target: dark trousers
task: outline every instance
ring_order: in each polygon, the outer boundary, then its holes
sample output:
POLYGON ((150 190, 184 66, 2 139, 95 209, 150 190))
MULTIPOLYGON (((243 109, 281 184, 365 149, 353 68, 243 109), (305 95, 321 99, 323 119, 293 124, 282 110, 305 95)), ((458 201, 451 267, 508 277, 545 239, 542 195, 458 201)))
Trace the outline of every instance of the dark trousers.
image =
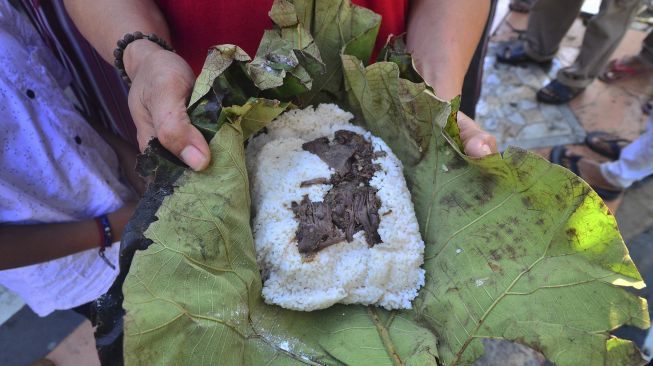
POLYGON ((481 91, 481 85, 483 77, 483 71, 484 61, 490 36, 491 27, 495 12, 498 0, 491 0, 490 9, 484 31, 475 52, 465 77, 462 89, 461 102, 460 110, 468 116, 473 119, 475 116, 476 105, 479 99, 481 91))

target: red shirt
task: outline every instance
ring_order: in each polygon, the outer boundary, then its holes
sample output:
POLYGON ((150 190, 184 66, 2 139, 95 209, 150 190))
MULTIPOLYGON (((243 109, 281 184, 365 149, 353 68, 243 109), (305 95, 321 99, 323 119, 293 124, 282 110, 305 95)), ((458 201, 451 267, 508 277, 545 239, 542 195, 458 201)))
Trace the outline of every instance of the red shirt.
MULTIPOLYGON (((201 70, 209 47, 220 44, 236 44, 245 50, 252 58, 255 54, 265 29, 272 29, 273 24, 268 15, 269 10, 274 0, 250 0, 228 1, 194 0, 190 1, 172 0, 157 0, 158 5, 166 18, 169 26, 173 45, 178 53, 189 63, 197 75, 201 70)), ((398 35, 405 32, 405 22, 408 9, 408 0, 353 0, 352 2, 370 9, 381 15, 382 20, 375 48, 375 55, 384 44, 390 34, 398 35)))

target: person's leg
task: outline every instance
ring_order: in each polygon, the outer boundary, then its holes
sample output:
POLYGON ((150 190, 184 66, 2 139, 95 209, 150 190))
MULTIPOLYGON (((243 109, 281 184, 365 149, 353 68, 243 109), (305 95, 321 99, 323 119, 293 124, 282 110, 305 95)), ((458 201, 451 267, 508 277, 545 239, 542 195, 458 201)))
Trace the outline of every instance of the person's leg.
POLYGON ((558 81, 567 86, 575 88, 584 88, 592 82, 605 67, 610 57, 622 39, 641 4, 641 0, 603 0, 598 14, 590 20, 587 26, 580 52, 574 63, 570 66, 560 70, 557 76, 558 81))
POLYGON ((537 0, 530 10, 528 26, 526 33, 525 50, 529 57, 536 61, 540 62, 549 60, 553 58, 559 47, 561 41, 577 17, 583 4, 583 0, 537 0))
POLYGON ((613 82, 625 78, 629 78, 638 77, 648 73, 653 72, 653 32, 649 32, 649 33, 642 43, 641 51, 635 55, 628 55, 618 59, 611 60, 600 74, 599 79, 607 83, 613 82))
POLYGON ((605 179, 615 186, 623 188, 627 188, 635 182, 643 179, 653 174, 653 118, 649 118, 647 131, 623 149, 619 159, 613 162, 601 164, 601 172, 605 179))

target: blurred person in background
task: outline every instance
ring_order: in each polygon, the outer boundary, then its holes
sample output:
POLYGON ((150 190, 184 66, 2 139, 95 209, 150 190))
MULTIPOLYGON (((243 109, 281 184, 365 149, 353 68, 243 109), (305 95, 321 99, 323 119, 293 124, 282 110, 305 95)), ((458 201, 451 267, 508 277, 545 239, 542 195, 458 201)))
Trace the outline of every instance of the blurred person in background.
POLYGON ((585 143, 594 151, 611 160, 607 162, 600 162, 581 155, 575 154, 563 146, 557 146, 552 149, 550 157, 552 162, 564 166, 586 181, 604 200, 614 200, 626 189, 636 182, 644 179, 649 176, 653 175, 653 117, 649 117, 646 131, 636 139, 628 144, 626 140, 601 132, 589 133, 585 143))
MULTIPOLYGON (((649 32, 646 38, 643 40, 640 52, 635 55, 630 55, 617 59, 611 60, 603 71, 599 76, 600 80, 606 83, 614 83, 623 80, 648 76, 653 75, 653 32, 649 32)), ((643 113, 650 114, 653 107, 653 98, 649 98, 642 106, 643 113)))
MULTIPOLYGON (((551 104, 565 104, 581 93, 603 70, 610 57, 622 39, 641 5, 642 0, 603 0, 598 14, 589 20, 579 54, 572 65, 559 70, 555 79, 538 91, 535 96, 538 101, 551 104)), ((497 61, 515 65, 525 63, 547 64, 551 62, 558 50, 562 40, 580 13, 584 0, 537 0, 530 10, 528 25, 524 40, 516 40, 508 43, 497 53, 497 61)))

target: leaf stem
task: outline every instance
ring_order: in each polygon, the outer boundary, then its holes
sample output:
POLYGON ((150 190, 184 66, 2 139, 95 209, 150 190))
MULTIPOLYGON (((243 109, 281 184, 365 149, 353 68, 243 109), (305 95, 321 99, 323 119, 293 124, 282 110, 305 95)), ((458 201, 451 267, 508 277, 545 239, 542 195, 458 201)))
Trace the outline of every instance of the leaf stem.
POLYGON ((386 327, 382 323, 377 314, 375 309, 368 307, 367 310, 372 320, 376 327, 383 344, 392 360, 394 366, 404 366, 404 364, 395 348, 388 331, 386 327))

